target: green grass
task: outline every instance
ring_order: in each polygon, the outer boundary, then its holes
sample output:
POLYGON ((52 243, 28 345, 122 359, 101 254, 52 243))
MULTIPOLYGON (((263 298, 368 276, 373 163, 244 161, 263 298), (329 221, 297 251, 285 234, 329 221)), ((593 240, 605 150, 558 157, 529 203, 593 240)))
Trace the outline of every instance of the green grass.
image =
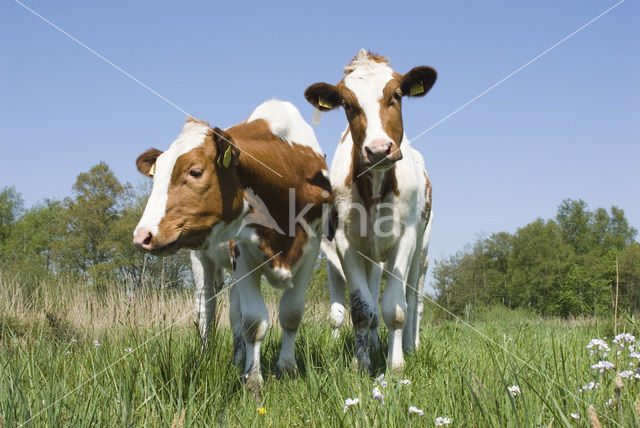
MULTIPOLYGON (((434 426, 438 416, 451 418, 451 426, 550 426, 589 426, 588 407, 593 404, 604 426, 640 426, 633 406, 640 393, 640 381, 624 380, 618 403, 608 407, 604 403, 615 397, 613 370, 601 375, 589 367, 598 360, 584 348, 592 338, 614 337, 612 321, 542 319, 527 313, 493 309, 478 315, 471 325, 490 339, 485 338, 458 320, 438 320, 426 303, 427 316, 422 329, 420 349, 406 358, 406 369, 402 375, 385 374, 384 404, 372 399, 374 378, 385 371, 385 348, 373 354, 373 374, 354 371, 352 335, 346 327, 339 339, 333 339, 328 321, 305 318, 297 340, 298 379, 274 378, 280 340, 279 327, 272 327, 263 346, 262 359, 265 382, 260 404, 241 384, 241 372, 231 364, 232 340, 228 327, 220 327, 207 352, 200 352, 196 328, 185 324, 163 331, 163 326, 127 327, 119 323, 94 335, 88 333, 75 341, 72 327, 59 320, 28 327, 24 321, 0 316, 0 412, 4 426, 11 427, 26 422, 25 426, 286 426, 386 426, 434 426), (602 384, 592 391, 578 393, 579 388, 593 380, 602 384), (343 413, 344 399, 358 397, 360 402, 343 413), (522 393, 512 398, 506 387, 519 384, 522 393), (407 412, 410 405, 424 410, 424 417, 407 412), (399 379, 410 379, 410 385, 399 384, 399 379), (580 420, 571 419, 570 413, 579 413, 580 420), (92 345, 95 338, 100 342, 99 348, 92 345), (257 411, 264 406, 264 415, 257 411)), ((635 322, 627 319, 618 330, 635 333, 635 322)), ((622 355, 618 365, 624 370, 630 359, 622 355)), ((388 339, 383 330, 382 343, 388 339)))

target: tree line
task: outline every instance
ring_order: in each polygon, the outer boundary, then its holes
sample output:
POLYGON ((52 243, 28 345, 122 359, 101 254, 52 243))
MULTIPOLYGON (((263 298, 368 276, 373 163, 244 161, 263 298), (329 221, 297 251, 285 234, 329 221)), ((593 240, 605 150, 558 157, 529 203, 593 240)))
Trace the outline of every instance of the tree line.
POLYGON ((137 288, 142 287, 183 287, 191 283, 190 265, 187 251, 181 251, 173 257, 160 258, 136 251, 132 245, 132 232, 142 214, 150 188, 135 189, 129 184, 120 182, 106 163, 101 162, 79 175, 72 188, 72 196, 59 200, 46 199, 26 210, 20 193, 13 187, 6 187, 0 190, 0 267, 22 278, 34 286, 41 280, 60 277, 94 285, 98 288, 116 284, 137 288))
MULTIPOLYGON (((640 244, 635 241, 637 230, 631 226, 620 208, 590 210, 584 201, 567 199, 560 204, 554 219, 538 219, 512 233, 500 232, 478 240, 453 256, 434 262, 434 286, 439 304, 454 312, 461 313, 467 308, 498 304, 513 308, 531 308, 546 315, 598 315, 610 312, 618 283, 620 306, 634 312, 640 310, 640 244)), ((0 188, 0 270, 21 277, 26 284, 36 287, 39 281, 54 278, 71 279, 67 283, 89 284, 101 288, 111 286, 167 288, 184 288, 192 285, 188 251, 182 250, 172 257, 159 258, 137 251, 131 243, 133 230, 142 214, 150 189, 148 185, 137 188, 119 181, 106 163, 102 162, 77 176, 70 196, 60 200, 47 199, 27 209, 19 192, 13 187, 0 188)), ((326 282, 326 271, 316 273, 314 289, 326 282)), ((323 264, 318 262, 317 269, 321 271, 323 264)))
POLYGON ((455 312, 460 313, 474 306, 499 304, 512 308, 531 308, 542 314, 564 316, 610 314, 615 299, 616 285, 619 285, 619 307, 635 312, 640 308, 640 244, 634 240, 638 231, 630 225, 622 209, 612 206, 608 211, 601 207, 592 212, 584 201, 567 199, 559 205, 555 218, 546 220, 540 218, 518 229, 513 233, 501 232, 482 238, 458 253, 444 260, 436 261, 434 268, 435 288, 439 303, 455 312))

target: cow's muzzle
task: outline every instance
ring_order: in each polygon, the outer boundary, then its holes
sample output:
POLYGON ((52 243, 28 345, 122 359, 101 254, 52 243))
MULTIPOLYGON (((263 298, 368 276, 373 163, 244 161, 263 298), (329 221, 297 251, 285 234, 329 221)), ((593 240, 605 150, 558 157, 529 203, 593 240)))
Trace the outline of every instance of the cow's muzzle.
POLYGON ((175 253, 179 248, 178 239, 172 241, 168 243, 160 243, 149 228, 139 227, 134 232, 133 245, 140 250, 151 253, 155 255, 169 255, 175 253))
POLYGON ((402 159, 402 154, 399 148, 392 141, 383 139, 378 139, 364 146, 365 162, 371 166, 388 166, 402 159))

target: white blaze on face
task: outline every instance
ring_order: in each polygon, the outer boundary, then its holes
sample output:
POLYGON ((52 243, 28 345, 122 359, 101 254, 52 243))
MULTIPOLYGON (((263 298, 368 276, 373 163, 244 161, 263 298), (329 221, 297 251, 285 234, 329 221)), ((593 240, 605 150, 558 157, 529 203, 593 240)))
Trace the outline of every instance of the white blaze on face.
POLYGON ((168 192, 171 180, 173 169, 177 160, 180 156, 201 145, 204 141, 209 131, 209 127, 200 123, 194 122, 188 122, 184 127, 182 132, 178 138, 172 143, 169 149, 161 154, 156 160, 152 191, 145 208, 143 215, 134 231, 134 237, 137 230, 141 228, 145 228, 149 230, 153 236, 157 235, 159 225, 165 213, 168 197, 168 192))
POLYGON ((369 58, 365 51, 361 50, 358 57, 346 70, 351 72, 345 76, 344 81, 345 86, 355 94, 359 104, 365 114, 367 122, 367 127, 363 146, 365 147, 372 141, 380 139, 385 139, 393 141, 383 128, 380 115, 380 101, 383 96, 383 90, 389 81, 393 79, 393 71, 387 63, 381 62, 377 62, 369 58))

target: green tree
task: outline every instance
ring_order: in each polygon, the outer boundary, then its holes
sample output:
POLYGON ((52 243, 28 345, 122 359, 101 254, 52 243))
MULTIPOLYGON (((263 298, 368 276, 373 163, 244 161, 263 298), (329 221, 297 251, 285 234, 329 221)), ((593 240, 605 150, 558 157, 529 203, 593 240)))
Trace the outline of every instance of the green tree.
POLYGON ((120 215, 120 209, 128 198, 131 188, 129 184, 122 185, 117 179, 106 163, 100 162, 85 173, 80 173, 73 187, 74 198, 65 198, 63 203, 64 209, 60 224, 59 235, 63 238, 55 243, 54 247, 62 270, 89 276, 95 282, 113 280, 113 268, 110 264, 113 260, 115 251, 112 230, 120 215))
POLYGON ((55 272, 56 268, 52 252, 52 248, 55 241, 61 239, 56 234, 58 222, 64 210, 60 201, 45 200, 44 203, 38 204, 27 210, 14 224, 10 233, 5 242, 6 261, 23 274, 40 277, 46 274, 55 272))
POLYGON ((11 186, 12 187, 4 187, 0 192, 0 261, 5 258, 3 247, 6 240, 10 234, 13 226, 23 212, 24 202, 20 193, 16 191, 15 187, 11 186))

